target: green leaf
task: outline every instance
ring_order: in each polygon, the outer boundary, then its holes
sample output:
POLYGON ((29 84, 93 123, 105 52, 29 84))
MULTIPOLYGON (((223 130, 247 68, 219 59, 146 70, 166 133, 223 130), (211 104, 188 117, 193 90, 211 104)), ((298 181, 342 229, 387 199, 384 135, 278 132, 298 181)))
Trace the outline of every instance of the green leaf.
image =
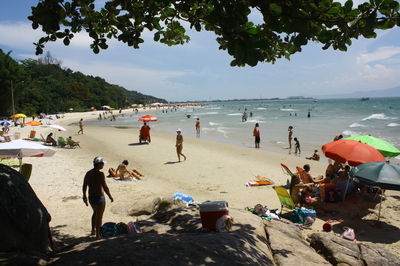
POLYGON ((64 45, 68 46, 70 43, 69 37, 68 39, 67 37, 63 39, 63 41, 64 45))
POLYGON ((273 14, 278 15, 280 15, 282 12, 282 8, 278 5, 274 3, 273 3, 269 5, 269 7, 273 14))

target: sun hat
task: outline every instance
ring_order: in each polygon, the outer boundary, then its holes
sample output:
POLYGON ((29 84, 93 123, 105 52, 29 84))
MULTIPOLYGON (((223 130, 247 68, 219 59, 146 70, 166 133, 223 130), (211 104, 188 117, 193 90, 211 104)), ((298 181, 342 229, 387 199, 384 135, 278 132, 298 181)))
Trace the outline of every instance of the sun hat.
POLYGON ((98 156, 93 159, 93 164, 99 164, 103 163, 103 164, 107 162, 101 157, 98 156))
POLYGON ((181 132, 181 129, 178 128, 176 131, 177 132, 181 132))

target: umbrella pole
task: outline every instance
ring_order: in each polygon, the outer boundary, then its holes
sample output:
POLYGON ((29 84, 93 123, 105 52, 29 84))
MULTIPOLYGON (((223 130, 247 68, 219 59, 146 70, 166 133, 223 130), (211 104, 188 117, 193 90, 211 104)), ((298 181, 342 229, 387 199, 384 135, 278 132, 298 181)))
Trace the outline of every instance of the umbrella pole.
POLYGON ((383 195, 382 194, 382 189, 379 189, 381 193, 380 198, 379 212, 378 215, 378 222, 380 219, 381 210, 382 198, 383 195))
POLYGON ((345 192, 342 198, 342 201, 344 201, 347 194, 349 184, 350 180, 350 179, 349 177, 347 184, 346 185, 345 192))
POLYGON ((19 172, 21 172, 22 160, 22 158, 20 157, 18 158, 19 162, 19 172))

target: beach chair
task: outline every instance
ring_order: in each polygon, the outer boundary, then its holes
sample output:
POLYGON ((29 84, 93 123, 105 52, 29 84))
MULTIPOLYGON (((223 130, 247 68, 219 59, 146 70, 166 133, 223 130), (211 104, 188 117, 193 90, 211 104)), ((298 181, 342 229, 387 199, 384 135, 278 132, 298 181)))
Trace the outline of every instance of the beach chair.
POLYGON ((76 142, 70 138, 67 138, 66 143, 67 141, 67 145, 71 148, 80 147, 80 146, 79 142, 76 142))
POLYGON ((35 138, 36 134, 36 131, 32 130, 31 130, 28 138, 31 139, 35 138))
POLYGON ((63 137, 59 136, 61 137, 58 137, 57 141, 58 145, 59 146, 63 148, 67 145, 66 141, 63 137))
POLYGON ((32 164, 29 164, 25 163, 21 165, 20 172, 23 177, 24 177, 27 182, 28 182, 31 176, 32 170, 32 164))
POLYGON ((284 207, 285 207, 292 210, 295 209, 296 206, 294 202, 288 192, 284 187, 280 186, 274 186, 273 188, 277 194, 278 197, 281 204, 281 213, 284 207))

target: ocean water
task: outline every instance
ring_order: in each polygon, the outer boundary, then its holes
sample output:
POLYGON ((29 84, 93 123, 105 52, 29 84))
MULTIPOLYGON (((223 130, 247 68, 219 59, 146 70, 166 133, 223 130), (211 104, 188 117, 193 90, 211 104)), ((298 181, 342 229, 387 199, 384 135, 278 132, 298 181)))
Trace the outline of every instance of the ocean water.
MULTIPOLYGON (((335 99, 317 100, 307 99, 250 101, 216 102, 199 107, 182 107, 174 111, 162 112, 163 109, 153 109, 144 112, 155 116, 160 120, 149 124, 154 129, 175 134, 176 129, 181 128, 183 136, 195 136, 195 121, 198 117, 201 122, 201 138, 248 147, 254 147, 254 138, 252 134, 255 123, 260 123, 261 139, 260 148, 271 151, 288 153, 288 126, 294 126, 293 137, 297 137, 300 141, 303 157, 310 156, 314 149, 320 149, 322 145, 332 141, 335 136, 341 134, 345 136, 371 135, 385 140, 400 149, 400 98, 372 98, 366 102, 359 99, 335 99), (242 122, 242 114, 246 110, 248 117, 247 122, 242 122), (310 111, 310 118, 306 117, 310 111), (248 115, 252 112, 253 116, 248 115), (187 118, 188 113, 191 117, 187 118)), ((115 121, 104 120, 87 122, 91 124, 109 126, 125 127, 137 129, 143 124, 137 121, 144 113, 137 114, 133 112, 123 117, 119 116, 115 121)))

